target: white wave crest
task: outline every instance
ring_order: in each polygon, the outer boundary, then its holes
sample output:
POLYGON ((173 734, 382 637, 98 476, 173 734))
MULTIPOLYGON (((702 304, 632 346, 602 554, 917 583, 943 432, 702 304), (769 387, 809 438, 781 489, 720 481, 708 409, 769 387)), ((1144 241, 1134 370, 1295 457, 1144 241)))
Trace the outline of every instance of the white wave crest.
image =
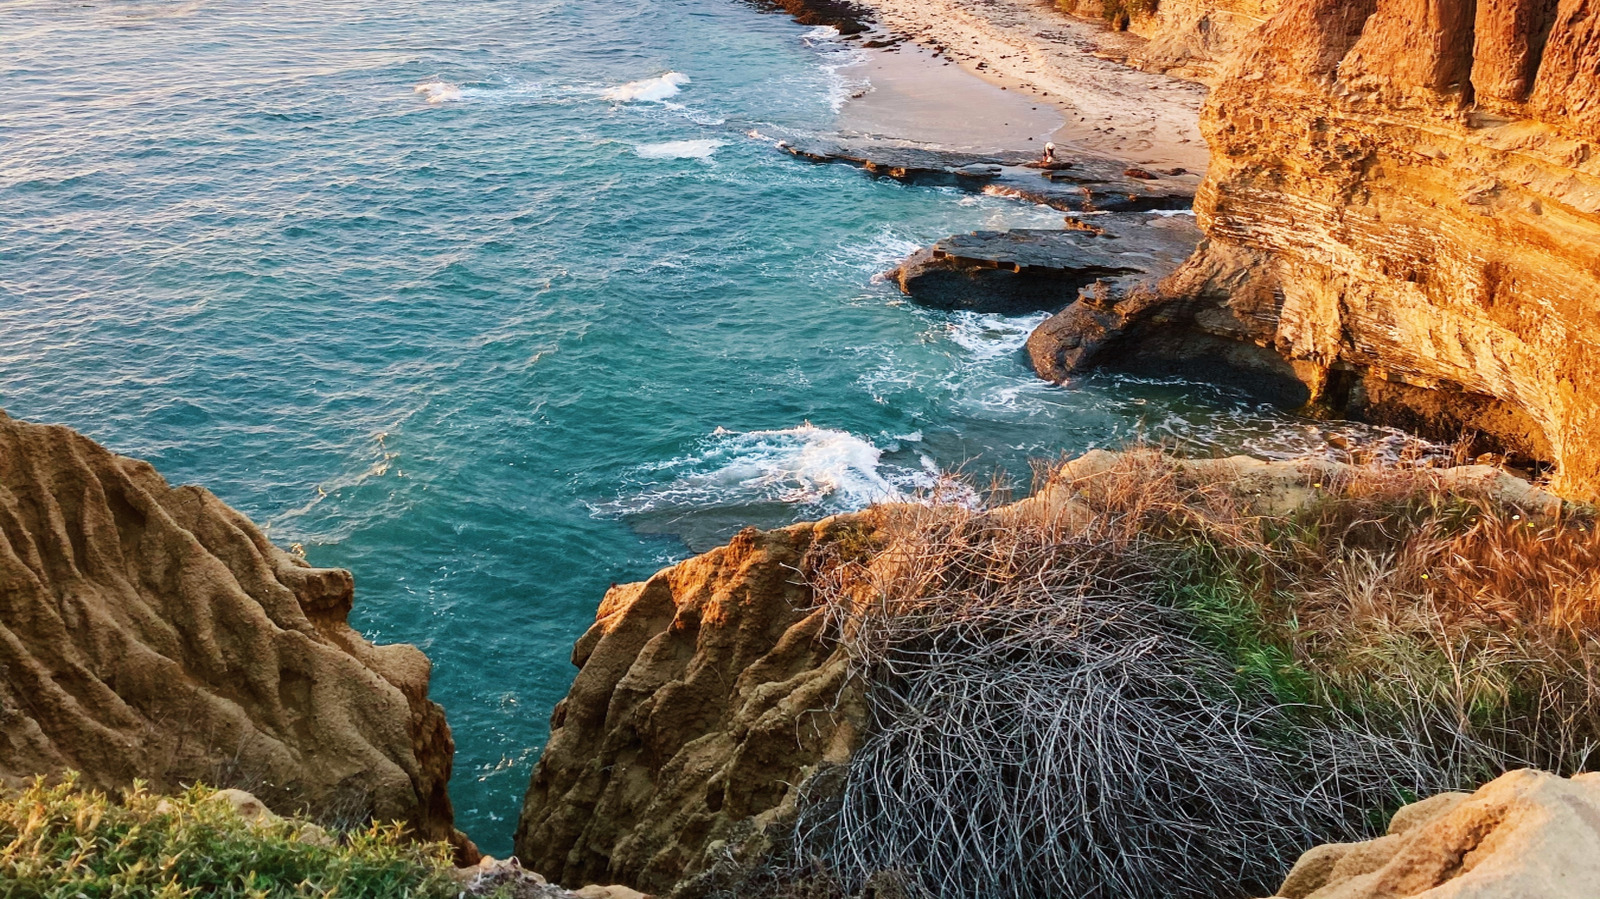
POLYGON ((414 93, 421 95, 427 103, 434 105, 460 100, 463 95, 462 88, 455 84, 437 79, 427 80, 414 86, 414 93))
POLYGON ((703 444, 698 452, 656 467, 670 479, 608 506, 604 511, 627 514, 674 510, 701 510, 771 503, 820 506, 839 511, 862 508, 875 502, 903 499, 905 488, 916 488, 927 477, 924 472, 885 473, 882 463, 883 450, 867 440, 843 430, 823 428, 807 423, 789 429, 734 432, 719 428, 703 444))
POLYGON ((660 102, 678 94, 682 86, 691 83, 689 76, 676 72, 669 72, 657 77, 632 82, 607 90, 603 95, 606 99, 618 102, 643 101, 660 102))
POLYGON ((710 159, 717 149, 725 145, 725 141, 707 140, 696 140, 674 141, 636 146, 634 152, 640 157, 650 159, 710 159))

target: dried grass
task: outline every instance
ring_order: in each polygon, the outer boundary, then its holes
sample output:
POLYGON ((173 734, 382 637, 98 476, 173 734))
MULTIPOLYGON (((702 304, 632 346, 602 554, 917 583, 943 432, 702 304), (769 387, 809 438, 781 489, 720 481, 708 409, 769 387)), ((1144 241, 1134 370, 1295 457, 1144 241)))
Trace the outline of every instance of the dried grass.
POLYGON ((822 565, 815 586, 868 689, 873 720, 837 795, 813 804, 796 831, 795 855, 854 893, 889 871, 905 894, 953 897, 1267 895, 1299 852, 1316 843, 1367 837, 1394 807, 1417 796, 1474 785, 1506 769, 1530 765, 1566 772, 1590 767, 1600 742, 1596 615, 1600 613, 1600 539, 1589 521, 1574 516, 1538 518, 1484 493, 1446 492, 1427 470, 1353 468, 1335 479, 1313 471, 1300 486, 1315 495, 1294 512, 1262 512, 1262 499, 1233 478, 1203 474, 1151 452, 1134 452, 1109 469, 1070 486, 1075 500, 1053 513, 1028 517, 942 506, 886 509, 879 550, 822 565))

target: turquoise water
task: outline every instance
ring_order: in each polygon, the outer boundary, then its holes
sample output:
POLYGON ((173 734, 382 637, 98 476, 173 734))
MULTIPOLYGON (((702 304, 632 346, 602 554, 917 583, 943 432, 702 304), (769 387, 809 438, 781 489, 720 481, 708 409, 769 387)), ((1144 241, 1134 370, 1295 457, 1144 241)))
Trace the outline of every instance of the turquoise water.
POLYGON ((374 640, 417 642, 436 662, 433 696, 446 707, 459 749, 452 791, 462 827, 491 853, 507 853, 517 807, 553 707, 572 680, 569 651, 609 583, 637 579, 748 522, 775 525, 926 487, 936 469, 1025 472, 1027 460, 1145 437, 1199 447, 1288 453, 1319 444, 1315 427, 1190 384, 1096 378, 1059 388, 1032 379, 1018 350, 1034 319, 937 313, 907 305, 873 276, 919 243, 978 227, 1048 226, 1058 215, 1006 200, 874 181, 847 167, 800 164, 750 133, 826 131, 834 113, 840 51, 821 34, 728 0, 138 2, 10 0, 0 14, 0 405, 15 417, 68 423, 121 452, 150 459, 171 481, 204 484, 320 565, 348 566, 358 578, 354 623, 374 640))

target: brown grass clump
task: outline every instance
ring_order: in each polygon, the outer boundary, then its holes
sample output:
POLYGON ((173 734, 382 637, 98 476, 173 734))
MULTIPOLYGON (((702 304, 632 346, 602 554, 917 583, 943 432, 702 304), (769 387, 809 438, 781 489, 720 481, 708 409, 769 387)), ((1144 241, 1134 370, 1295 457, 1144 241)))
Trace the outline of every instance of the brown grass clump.
POLYGON ((1511 768, 1531 765, 1565 773, 1590 767, 1600 742, 1596 617, 1600 611, 1600 538, 1587 517, 1520 509, 1482 487, 1446 487, 1437 472, 1315 465, 1300 472, 1174 461, 1152 452, 1132 452, 1080 478, 1059 471, 1041 500, 991 512, 936 505, 888 509, 879 553, 838 560, 815 585, 869 689, 872 725, 836 799, 815 805, 797 829, 797 856, 826 869, 851 893, 891 871, 901 893, 947 897, 1265 895, 1300 851, 1316 843, 1367 837, 1394 807, 1419 795, 1473 786, 1511 768))

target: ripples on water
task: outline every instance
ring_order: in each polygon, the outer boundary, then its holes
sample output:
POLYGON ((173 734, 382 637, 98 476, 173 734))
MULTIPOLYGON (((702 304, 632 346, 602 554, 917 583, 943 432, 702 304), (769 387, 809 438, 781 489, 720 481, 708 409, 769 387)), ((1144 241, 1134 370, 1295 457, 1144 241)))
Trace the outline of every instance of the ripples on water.
POLYGON ((434 697, 446 707, 459 745, 453 791, 461 825, 489 851, 503 855, 550 709, 571 683, 570 649, 609 583, 636 579, 745 523, 778 524, 918 489, 941 468, 1024 471, 1026 459, 1146 438, 1287 455, 1320 445, 1318 428, 1195 386, 1094 377, 1065 390, 1032 379, 1019 353, 1032 319, 937 313, 907 305, 871 277, 920 243, 970 228, 1054 225, 1058 214, 1002 200, 870 181, 849 168, 802 165, 747 134, 825 128, 841 90, 838 53, 805 29, 723 0, 531 2, 56 2, 13 0, 0 9, 0 253, 0 405, 17 417, 68 423, 125 453, 148 458, 173 481, 203 483, 319 564, 351 567, 359 582, 355 624, 375 640, 417 642, 436 661, 434 697))

